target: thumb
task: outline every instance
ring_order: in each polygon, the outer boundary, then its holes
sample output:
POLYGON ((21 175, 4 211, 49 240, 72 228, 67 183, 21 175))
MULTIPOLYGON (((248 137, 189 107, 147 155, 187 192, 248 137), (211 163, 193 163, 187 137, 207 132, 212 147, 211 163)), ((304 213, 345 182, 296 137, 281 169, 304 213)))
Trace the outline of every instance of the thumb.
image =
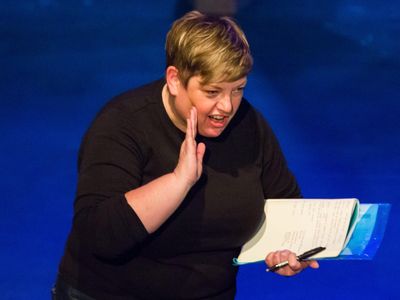
POLYGON ((318 261, 314 260, 313 260, 309 262, 309 266, 314 269, 318 269, 319 268, 319 264, 318 261))

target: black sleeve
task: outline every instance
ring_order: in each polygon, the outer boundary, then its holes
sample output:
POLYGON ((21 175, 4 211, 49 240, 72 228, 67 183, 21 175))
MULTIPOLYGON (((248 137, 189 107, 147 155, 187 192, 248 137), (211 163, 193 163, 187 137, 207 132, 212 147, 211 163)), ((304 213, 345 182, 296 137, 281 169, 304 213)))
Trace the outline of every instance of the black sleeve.
POLYGON ((117 259, 139 246, 146 238, 148 234, 144 226, 134 211, 128 204, 124 195, 128 191, 140 186, 142 165, 145 159, 139 146, 141 143, 138 139, 140 132, 135 129, 120 109, 113 108, 105 111, 98 116, 85 136, 81 146, 78 164, 79 171, 77 192, 74 207, 73 234, 80 240, 80 245, 85 245, 85 251, 107 259, 117 259))
POLYGON ((300 198, 302 197, 300 189, 294 176, 288 167, 286 161, 276 137, 269 125, 262 118, 261 122, 263 137, 262 137, 264 149, 262 179, 265 198, 300 198))

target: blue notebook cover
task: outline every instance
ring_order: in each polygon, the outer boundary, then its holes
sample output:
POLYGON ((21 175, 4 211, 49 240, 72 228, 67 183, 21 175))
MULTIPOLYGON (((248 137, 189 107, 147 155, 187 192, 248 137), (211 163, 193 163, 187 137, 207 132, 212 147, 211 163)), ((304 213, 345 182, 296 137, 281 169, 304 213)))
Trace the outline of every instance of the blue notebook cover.
POLYGON ((374 257, 382 242, 390 211, 391 205, 387 203, 379 203, 375 204, 360 204, 360 209, 359 214, 354 231, 349 241, 338 257, 332 258, 326 258, 329 259, 340 259, 363 260, 370 260, 374 257))

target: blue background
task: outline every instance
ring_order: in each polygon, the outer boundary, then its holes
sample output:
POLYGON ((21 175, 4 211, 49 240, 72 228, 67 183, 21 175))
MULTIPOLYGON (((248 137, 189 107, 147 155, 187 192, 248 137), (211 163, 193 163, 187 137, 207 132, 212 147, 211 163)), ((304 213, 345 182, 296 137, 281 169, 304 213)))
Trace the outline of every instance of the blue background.
MULTIPOLYGON (((399 297, 400 288, 396 279, 400 270, 397 258, 399 252, 400 148, 400 3, 395 0, 302 0, 258 1, 238 1, 236 18, 245 30, 252 47, 255 63, 245 95, 267 118, 278 136, 290 166, 300 182, 305 197, 357 197, 363 202, 387 202, 393 205, 383 244, 373 261, 358 261, 322 262, 319 271, 308 270, 291 279, 265 273, 263 264, 243 266, 239 270, 237 299, 393 299, 399 297)), ((0 189, 2 197, 0 215, 0 287, 1 299, 47 299, 70 226, 76 179, 77 152, 82 135, 97 111, 112 96, 130 88, 162 76, 164 68, 164 37, 172 21, 192 7, 190 1, 130 1, 62 0, 16 1, 3 0, 0 4, 0 123, 1 133, 0 158, 0 189)))

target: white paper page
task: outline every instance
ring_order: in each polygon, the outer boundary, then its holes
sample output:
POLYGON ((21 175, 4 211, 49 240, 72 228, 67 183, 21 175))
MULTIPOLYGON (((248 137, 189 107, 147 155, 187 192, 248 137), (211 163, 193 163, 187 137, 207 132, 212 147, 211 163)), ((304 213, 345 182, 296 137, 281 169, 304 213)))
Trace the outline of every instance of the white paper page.
POLYGON ((299 254, 319 246, 325 246, 327 249, 315 257, 337 256, 343 248, 345 239, 353 209, 357 200, 355 199, 302 199, 298 200, 294 199, 269 199, 265 207, 265 212, 267 217, 266 221, 256 236, 251 239, 243 248, 238 261, 256 261, 263 260, 269 252, 278 250, 287 249, 299 254))

